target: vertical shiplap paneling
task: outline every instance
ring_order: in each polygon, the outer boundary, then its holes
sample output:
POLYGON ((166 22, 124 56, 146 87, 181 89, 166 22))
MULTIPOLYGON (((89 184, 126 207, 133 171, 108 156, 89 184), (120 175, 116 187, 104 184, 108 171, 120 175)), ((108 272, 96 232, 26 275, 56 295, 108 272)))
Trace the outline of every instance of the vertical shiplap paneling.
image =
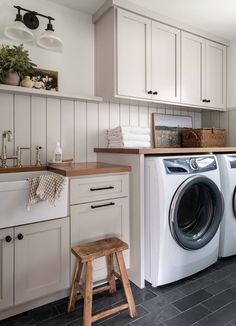
POLYGON ((120 119, 119 112, 120 114, 119 108, 119 104, 110 103, 110 128, 114 128, 120 125, 120 119))
POLYGON ((149 119, 148 108, 143 106, 139 106, 139 126, 142 127, 148 127, 149 121, 148 123, 149 119))
POLYGON ((56 145, 57 141, 61 142, 61 129, 60 131, 61 122, 60 117, 61 119, 60 108, 60 99, 48 98, 47 101, 47 140, 46 138, 47 146, 47 159, 48 161, 52 160, 53 151, 55 150, 56 145))
POLYGON ((42 146, 41 159, 42 163, 46 163, 46 98, 44 97, 40 97, 32 96, 31 99, 31 164, 35 164, 36 160, 36 152, 35 147, 39 145, 40 146, 42 146))
POLYGON ((211 113, 211 126, 217 128, 221 127, 220 126, 220 112, 216 111, 215 111, 211 113))
POLYGON ((130 126, 137 127, 138 127, 139 123, 139 110, 137 105, 130 105, 130 126))
MULTIPOLYGON (((107 147, 107 135, 106 131, 110 128, 110 121, 109 116, 110 118, 109 107, 109 103, 100 103, 99 106, 99 147, 107 147)), ((118 124, 119 126, 119 123, 118 124)))
POLYGON ((229 128, 228 145, 231 146, 235 146, 236 142, 236 130, 235 126, 236 118, 236 110, 230 110, 229 113, 229 128))
POLYGON ((124 104, 120 104, 120 125, 123 126, 129 126, 130 124, 130 116, 129 105, 124 104))
POLYGON ((61 145, 63 149, 63 156, 69 158, 74 158, 74 101, 70 100, 61 100, 61 145))
MULTIPOLYGON (((30 135, 31 133, 31 127, 30 120, 31 122, 30 105, 30 96, 20 95, 15 95, 14 123, 15 127, 15 133, 14 137, 15 143, 15 151, 17 147, 17 146, 24 147, 29 147, 30 149, 31 143, 30 135)), ((31 151, 29 150, 25 150, 23 151, 22 152, 22 165, 30 165, 31 161, 31 151)))
MULTIPOLYGON (((1 93, 0 110, 0 135, 1 139, 0 139, 2 142, 2 133, 6 130, 11 130, 13 133, 13 138, 14 136, 14 126, 13 122, 14 102, 14 95, 12 94, 7 94, 3 93, 2 95, 1 93)), ((14 149, 14 145, 13 141, 11 142, 7 142, 7 154, 9 155, 13 155, 14 149)), ((11 166, 14 162, 8 160, 7 165, 11 166)))
POLYGON ((229 111, 225 112, 221 112, 220 115, 220 128, 221 128, 225 129, 226 133, 226 137, 225 142, 226 146, 229 146, 229 111))
POLYGON ((87 103, 87 161, 90 162, 96 161, 97 157, 95 151, 94 153, 94 148, 99 146, 98 145, 98 104, 96 103, 87 103))
POLYGON ((209 111, 203 111, 202 114, 202 126, 208 128, 206 127, 211 127, 211 112, 209 111))
POLYGON ((75 156, 75 162, 86 162, 87 158, 87 110, 87 106, 86 102, 75 101, 75 106, 75 156))
POLYGON ((201 128, 202 126, 202 114, 199 112, 194 112, 194 122, 195 128, 201 128))
POLYGON ((149 113, 149 128, 152 128, 152 115, 153 113, 157 113, 157 109, 152 107, 149 107, 149 111, 148 109, 149 113))

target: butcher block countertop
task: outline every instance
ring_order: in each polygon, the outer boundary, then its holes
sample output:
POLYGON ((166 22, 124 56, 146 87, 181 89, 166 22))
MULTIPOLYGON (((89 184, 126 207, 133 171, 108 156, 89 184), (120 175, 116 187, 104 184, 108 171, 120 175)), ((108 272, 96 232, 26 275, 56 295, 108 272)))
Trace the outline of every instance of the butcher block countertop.
POLYGON ((126 165, 118 165, 110 164, 99 162, 89 162, 87 163, 74 163, 66 165, 50 165, 47 169, 51 171, 68 177, 77 176, 88 175, 97 174, 116 173, 125 172, 129 172, 131 171, 131 167, 126 165))
POLYGON ((188 147, 182 148, 164 148, 159 147, 161 148, 95 148, 94 152, 101 153, 111 153, 132 154, 136 154, 153 155, 158 154, 156 155, 161 155, 165 154, 169 155, 176 154, 185 154, 196 153, 194 154, 203 153, 236 153, 236 147, 211 147, 201 148, 197 147, 193 148, 186 148, 188 147))

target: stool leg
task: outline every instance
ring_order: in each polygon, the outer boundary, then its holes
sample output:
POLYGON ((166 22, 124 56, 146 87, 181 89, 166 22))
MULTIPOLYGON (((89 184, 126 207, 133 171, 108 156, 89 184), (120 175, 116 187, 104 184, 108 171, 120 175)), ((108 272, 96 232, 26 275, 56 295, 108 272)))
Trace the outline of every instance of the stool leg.
POLYGON ((83 326, 91 326, 92 322, 92 304, 93 284, 93 265, 91 261, 90 261, 86 263, 86 278, 85 285, 84 304, 83 322, 83 326))
POLYGON ((110 287, 110 293, 113 294, 116 292, 116 282, 114 274, 114 267, 113 254, 106 256, 107 262, 108 275, 108 279, 110 287))
POLYGON ((67 311, 70 312, 74 311, 75 310, 75 306, 77 299, 77 290, 78 290, 77 286, 79 283, 82 271, 83 265, 84 264, 77 260, 75 268, 75 270, 72 283, 70 295, 68 307, 67 311))
POLYGON ((137 314, 137 312, 133 296, 130 284, 128 277, 126 268, 122 252, 116 252, 116 256, 120 272, 120 274, 124 289, 126 298, 129 306, 129 309, 130 315, 132 318, 136 316, 137 314))

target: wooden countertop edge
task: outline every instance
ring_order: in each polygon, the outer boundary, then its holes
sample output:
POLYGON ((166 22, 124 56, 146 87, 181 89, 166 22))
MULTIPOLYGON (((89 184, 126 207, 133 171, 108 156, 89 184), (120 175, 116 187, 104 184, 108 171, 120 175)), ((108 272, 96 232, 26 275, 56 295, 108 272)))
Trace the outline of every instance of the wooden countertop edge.
POLYGON ((159 154, 159 155, 166 154, 170 155, 175 154, 182 154, 197 153, 195 154, 202 153, 230 153, 235 152, 236 154, 236 147, 210 147, 192 148, 194 147, 189 148, 185 147, 186 148, 95 148, 94 151, 98 153, 111 153, 132 154, 142 154, 146 155, 159 154))
POLYGON ((14 167, 0 168, 0 174, 3 173, 10 173, 27 172, 32 172, 43 171, 47 170, 47 166, 45 165, 43 166, 30 166, 14 167))

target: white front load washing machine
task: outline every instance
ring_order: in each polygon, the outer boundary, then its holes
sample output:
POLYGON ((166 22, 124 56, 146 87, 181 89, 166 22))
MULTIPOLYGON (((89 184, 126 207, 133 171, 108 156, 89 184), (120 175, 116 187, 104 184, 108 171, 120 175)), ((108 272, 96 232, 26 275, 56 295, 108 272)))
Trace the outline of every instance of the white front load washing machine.
POLYGON ((192 156, 175 156, 161 157, 154 156, 145 158, 145 278, 154 286, 164 285, 183 278, 202 270, 211 265, 217 261, 219 245, 219 227, 223 213, 223 198, 220 189, 220 177, 215 155, 194 155, 192 156))
POLYGON ((221 187, 222 193, 224 198, 225 206, 224 212, 221 224, 220 236, 219 257, 225 257, 230 256, 236 254, 236 154, 221 154, 217 155, 216 154, 219 167, 221 180, 221 187))

